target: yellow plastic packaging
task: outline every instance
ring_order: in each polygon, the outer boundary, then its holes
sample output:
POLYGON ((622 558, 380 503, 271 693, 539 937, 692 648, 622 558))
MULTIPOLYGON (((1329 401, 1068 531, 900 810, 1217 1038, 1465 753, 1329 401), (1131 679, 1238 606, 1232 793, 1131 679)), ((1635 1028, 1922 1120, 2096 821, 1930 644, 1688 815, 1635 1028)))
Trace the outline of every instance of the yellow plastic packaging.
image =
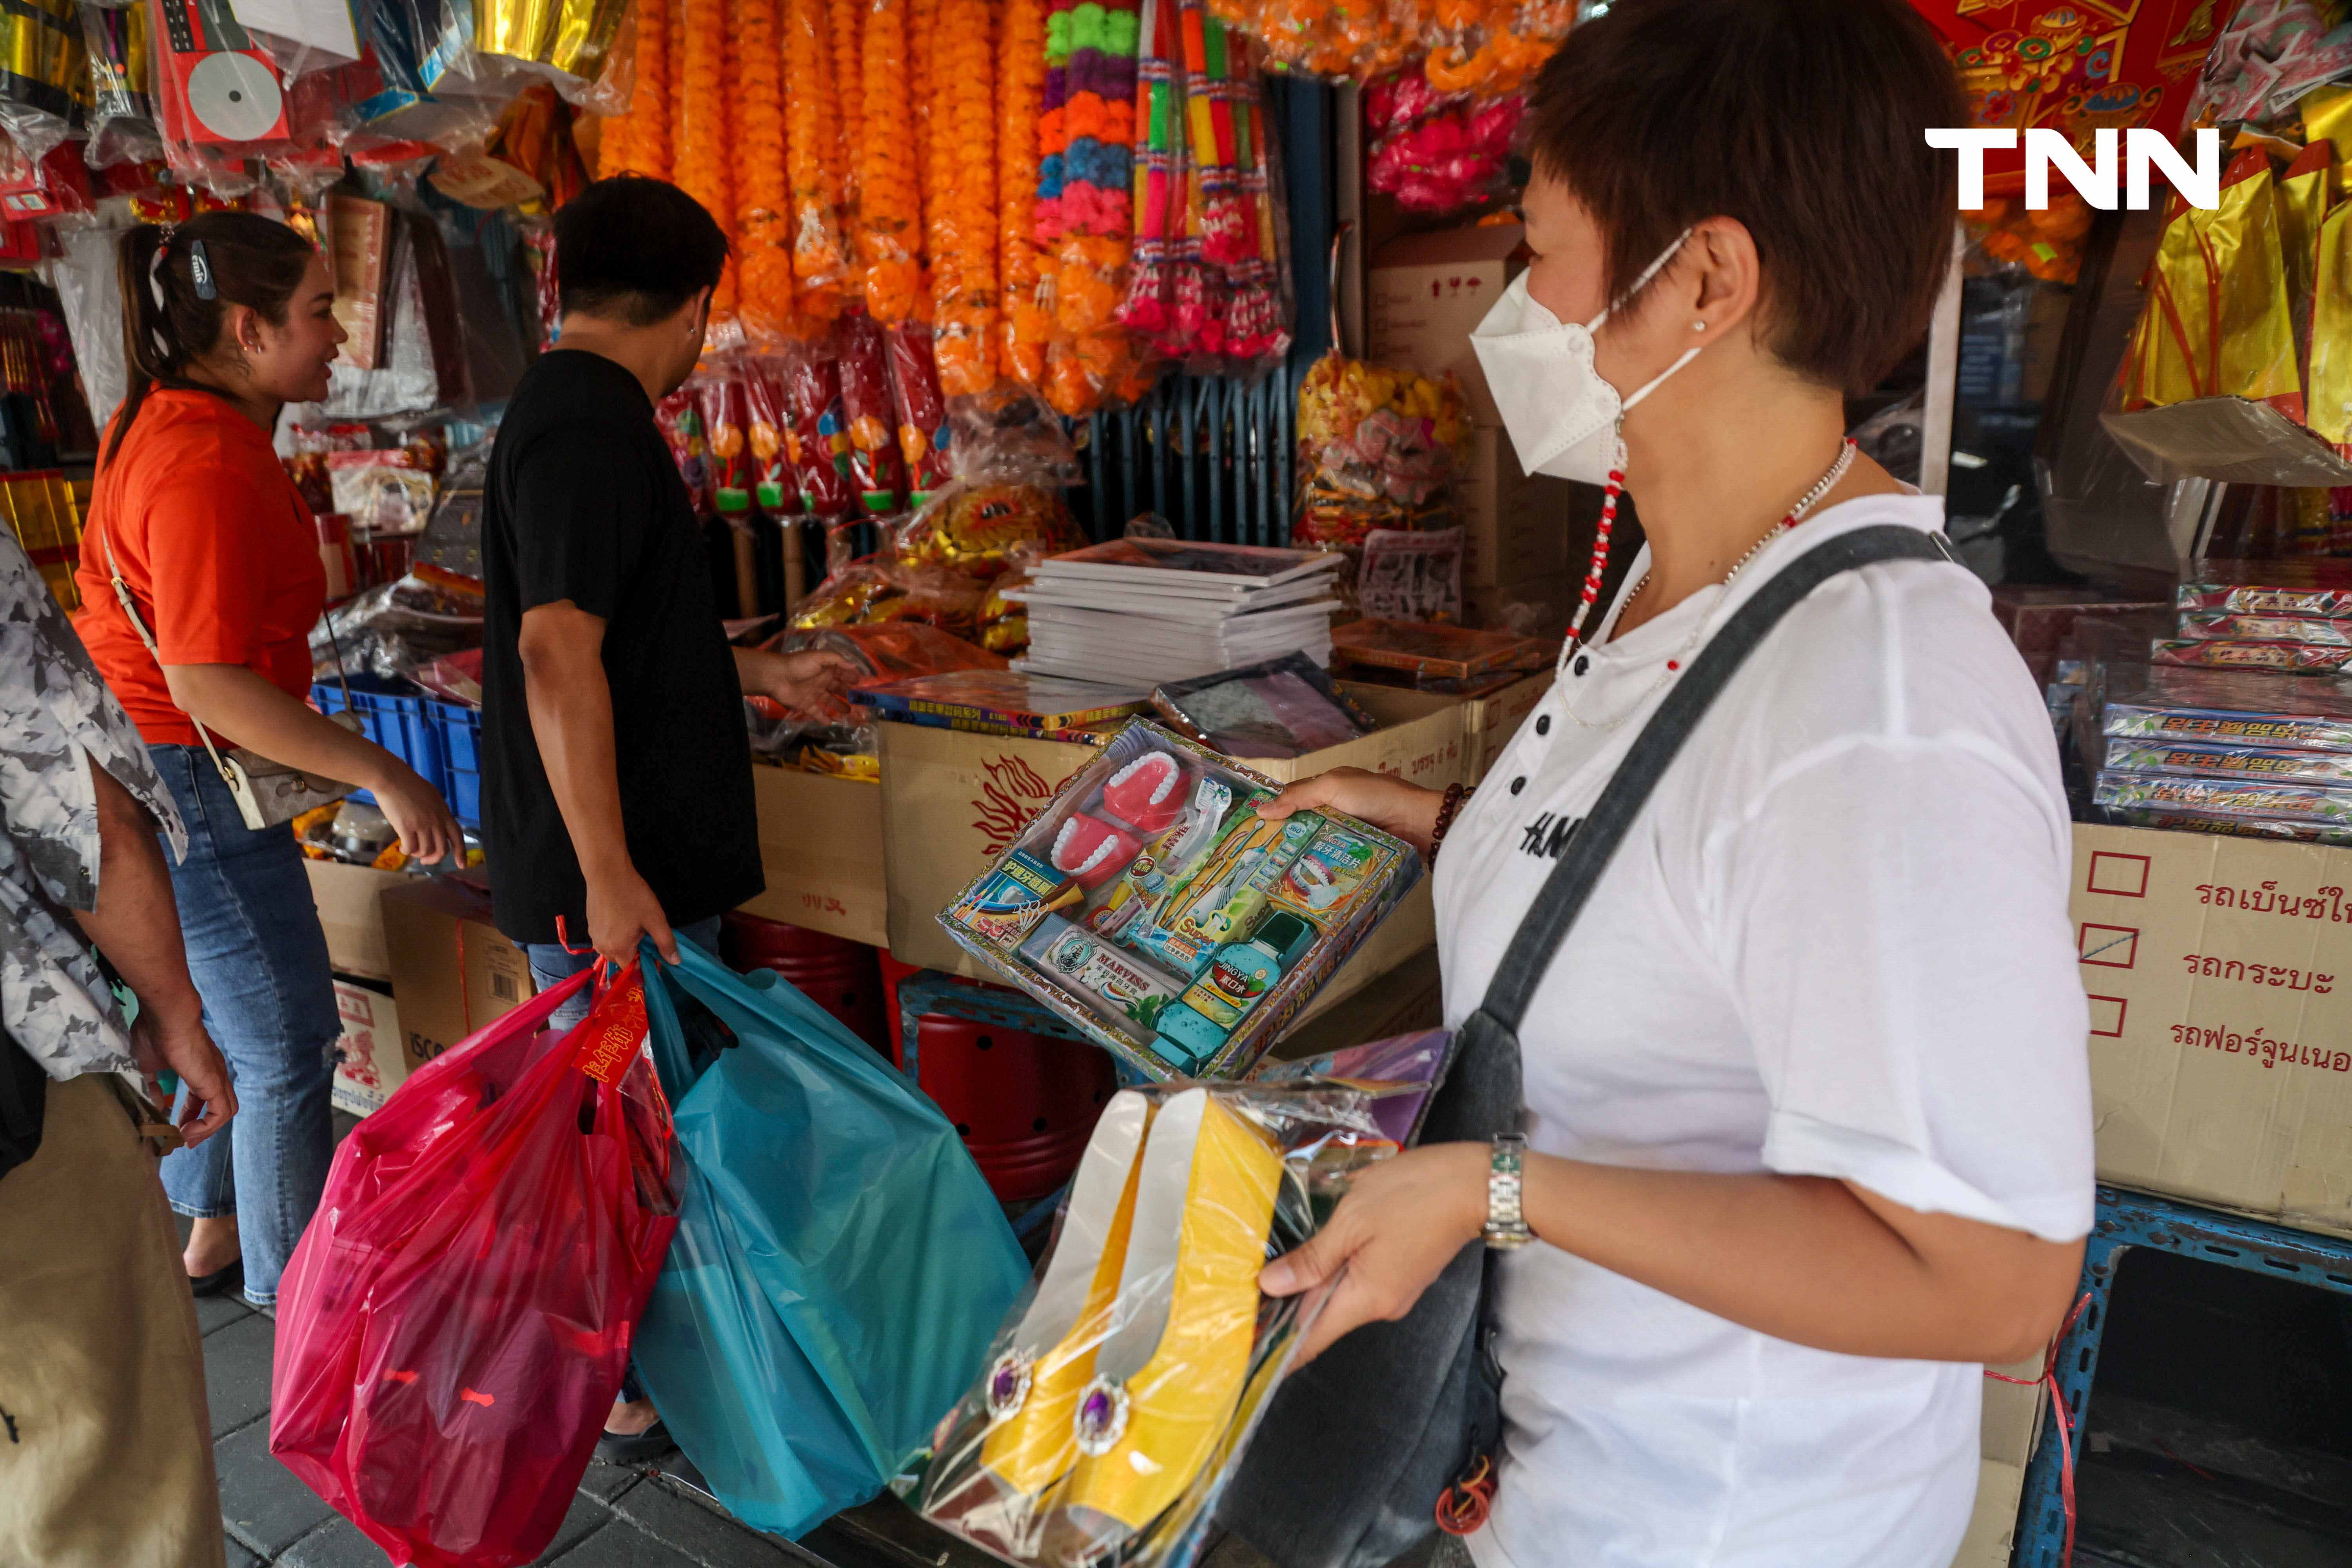
POLYGON ((1207 1532, 1215 1504, 1326 1292, 1280 1300, 1261 1296, 1255 1279, 1265 1262, 1306 1240, 1332 1195, 1332 1171, 1356 1168, 1395 1151, 1372 1114, 1370 1094, 1327 1079, 1291 1085, 1176 1083, 1119 1092, 1105 1109, 1066 1197, 1053 1246, 998 1336, 979 1381, 944 1422, 930 1461, 907 1489, 925 1516, 1013 1563, 1160 1565, 1190 1562, 1207 1532))
POLYGON ((2126 408, 2158 406, 2221 395, 2275 401, 2293 417, 2302 418, 2302 388, 2273 183, 2267 153, 2251 148, 2231 164, 2215 210, 2182 208, 2167 227, 2151 267, 2145 306, 2132 349, 2133 381, 2126 388, 2126 408))
POLYGON ((2314 433, 2338 447, 2352 441, 2352 203, 2346 203, 2326 217, 2319 231, 2312 310, 2307 424, 2314 433))

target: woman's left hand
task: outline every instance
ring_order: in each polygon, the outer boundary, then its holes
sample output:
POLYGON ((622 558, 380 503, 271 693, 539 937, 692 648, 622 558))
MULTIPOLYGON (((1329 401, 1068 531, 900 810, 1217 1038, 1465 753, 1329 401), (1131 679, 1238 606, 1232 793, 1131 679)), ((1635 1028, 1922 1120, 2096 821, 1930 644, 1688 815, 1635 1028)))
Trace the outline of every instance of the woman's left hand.
POLYGON ((1344 1334, 1369 1321, 1401 1320, 1459 1251, 1483 1233, 1486 1214, 1486 1179, 1492 1158, 1487 1145, 1465 1142, 1442 1144, 1407 1151, 1359 1173, 1329 1221, 1307 1243, 1267 1265, 1259 1277, 1263 1289, 1274 1296, 1293 1296, 1320 1285, 1346 1265, 1347 1271, 1297 1352, 1294 1365, 1303 1364, 1344 1334))

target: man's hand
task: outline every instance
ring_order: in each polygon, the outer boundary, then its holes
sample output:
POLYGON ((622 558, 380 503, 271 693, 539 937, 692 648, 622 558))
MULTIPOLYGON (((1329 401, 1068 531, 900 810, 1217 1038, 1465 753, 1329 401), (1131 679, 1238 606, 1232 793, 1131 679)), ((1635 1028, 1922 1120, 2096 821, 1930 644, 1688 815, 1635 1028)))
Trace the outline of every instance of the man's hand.
POLYGON ((650 937, 665 961, 675 965, 679 960, 675 936, 655 893, 632 867, 588 880, 586 909, 590 938, 600 957, 623 967, 638 955, 641 939, 650 937))
POLYGON ((155 1009, 142 1007, 131 1030, 135 1058, 144 1079, 148 1098, 156 1104, 168 1107, 173 1100, 160 1083, 160 1073, 167 1068, 177 1074, 187 1090, 185 1104, 178 1117, 178 1129, 185 1146, 195 1147, 222 1128, 238 1109, 225 1060, 202 1026, 200 1012, 166 1024, 155 1009))
POLYGON ((743 694, 771 698, 798 716, 821 718, 837 716, 842 705, 838 696, 859 673, 853 662, 838 653, 813 649, 787 654, 738 648, 735 655, 743 694))

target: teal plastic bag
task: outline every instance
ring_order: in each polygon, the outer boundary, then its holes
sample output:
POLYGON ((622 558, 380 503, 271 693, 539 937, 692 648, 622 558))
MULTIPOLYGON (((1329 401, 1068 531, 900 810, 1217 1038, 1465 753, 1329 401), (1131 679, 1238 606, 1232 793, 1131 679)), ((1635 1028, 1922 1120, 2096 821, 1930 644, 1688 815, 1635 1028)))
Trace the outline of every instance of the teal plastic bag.
POLYGON ((683 1197, 677 1230, 635 1339, 634 1365, 675 1439, 725 1505, 751 1525, 792 1537, 879 1493, 979 1373, 993 1336, 1031 1271, 1009 1226, 956 1131, 936 1107, 831 1016, 771 971, 741 977, 683 942, 677 966, 646 956, 646 997, 656 1062, 674 1106, 683 1197), (707 1006, 735 1037, 725 1048, 680 1014, 681 994, 707 1006))

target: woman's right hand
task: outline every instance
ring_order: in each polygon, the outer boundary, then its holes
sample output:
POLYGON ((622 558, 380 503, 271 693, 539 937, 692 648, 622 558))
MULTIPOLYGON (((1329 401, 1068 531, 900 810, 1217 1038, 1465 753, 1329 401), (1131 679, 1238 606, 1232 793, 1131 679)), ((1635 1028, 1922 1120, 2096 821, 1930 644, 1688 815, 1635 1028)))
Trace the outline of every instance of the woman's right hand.
POLYGON ((1426 858, 1444 795, 1387 775, 1352 767, 1337 769, 1294 784, 1257 807, 1261 816, 1269 821, 1282 821, 1301 809, 1328 809, 1365 821, 1409 842, 1426 858))
POLYGON ((402 849, 411 858, 429 864, 452 856, 454 864, 462 863, 463 833, 440 795, 404 763, 386 752, 380 777, 369 784, 381 811, 396 831, 402 849))

